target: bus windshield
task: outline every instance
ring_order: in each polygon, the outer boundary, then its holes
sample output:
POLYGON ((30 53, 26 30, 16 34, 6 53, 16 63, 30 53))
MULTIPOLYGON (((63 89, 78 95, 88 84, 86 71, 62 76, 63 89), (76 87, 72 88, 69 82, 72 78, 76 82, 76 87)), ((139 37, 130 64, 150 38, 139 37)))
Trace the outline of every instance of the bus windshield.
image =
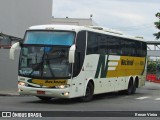
POLYGON ((69 47, 65 47, 49 46, 31 46, 25 45, 21 50, 21 52, 19 64, 19 75, 22 76, 36 78, 49 78, 47 79, 54 78, 69 78, 71 74, 70 73, 70 65, 68 61, 68 59, 69 47))
POLYGON ((69 48, 74 42, 75 35, 74 32, 70 32, 44 31, 27 31, 25 37, 23 45, 21 51, 19 65, 19 75, 22 76, 36 78, 44 78, 48 79, 59 78, 69 78, 71 75, 70 65, 68 61, 69 48))

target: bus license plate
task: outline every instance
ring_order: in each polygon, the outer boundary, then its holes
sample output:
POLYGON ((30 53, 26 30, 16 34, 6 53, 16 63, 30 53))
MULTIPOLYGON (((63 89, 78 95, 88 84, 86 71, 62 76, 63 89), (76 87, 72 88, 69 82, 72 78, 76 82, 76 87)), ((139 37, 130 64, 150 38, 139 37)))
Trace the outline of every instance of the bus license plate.
POLYGON ((37 91, 37 94, 45 94, 45 91, 37 91))

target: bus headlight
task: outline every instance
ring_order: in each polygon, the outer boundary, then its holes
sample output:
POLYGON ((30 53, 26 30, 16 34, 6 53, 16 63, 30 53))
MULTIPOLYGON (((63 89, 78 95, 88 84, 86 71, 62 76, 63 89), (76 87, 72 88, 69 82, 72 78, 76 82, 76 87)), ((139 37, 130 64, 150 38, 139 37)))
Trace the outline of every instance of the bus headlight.
POLYGON ((55 86, 55 88, 62 89, 70 87, 70 85, 62 85, 58 86, 55 86))

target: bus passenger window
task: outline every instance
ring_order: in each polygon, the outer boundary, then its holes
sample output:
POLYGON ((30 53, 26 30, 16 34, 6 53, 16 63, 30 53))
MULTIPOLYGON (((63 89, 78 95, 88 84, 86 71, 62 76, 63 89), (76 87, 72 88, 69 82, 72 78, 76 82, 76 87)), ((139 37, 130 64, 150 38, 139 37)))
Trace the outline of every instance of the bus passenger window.
POLYGON ((88 36, 87 47, 87 54, 97 54, 98 52, 98 44, 96 36, 96 34, 88 32, 88 36))

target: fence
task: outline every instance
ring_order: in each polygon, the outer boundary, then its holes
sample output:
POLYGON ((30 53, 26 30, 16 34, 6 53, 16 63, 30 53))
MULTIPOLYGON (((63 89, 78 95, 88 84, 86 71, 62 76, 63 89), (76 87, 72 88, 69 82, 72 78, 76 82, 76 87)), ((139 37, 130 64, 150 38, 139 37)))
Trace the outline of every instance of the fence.
POLYGON ((148 81, 159 83, 160 83, 160 79, 157 79, 156 74, 147 74, 146 79, 148 81))

